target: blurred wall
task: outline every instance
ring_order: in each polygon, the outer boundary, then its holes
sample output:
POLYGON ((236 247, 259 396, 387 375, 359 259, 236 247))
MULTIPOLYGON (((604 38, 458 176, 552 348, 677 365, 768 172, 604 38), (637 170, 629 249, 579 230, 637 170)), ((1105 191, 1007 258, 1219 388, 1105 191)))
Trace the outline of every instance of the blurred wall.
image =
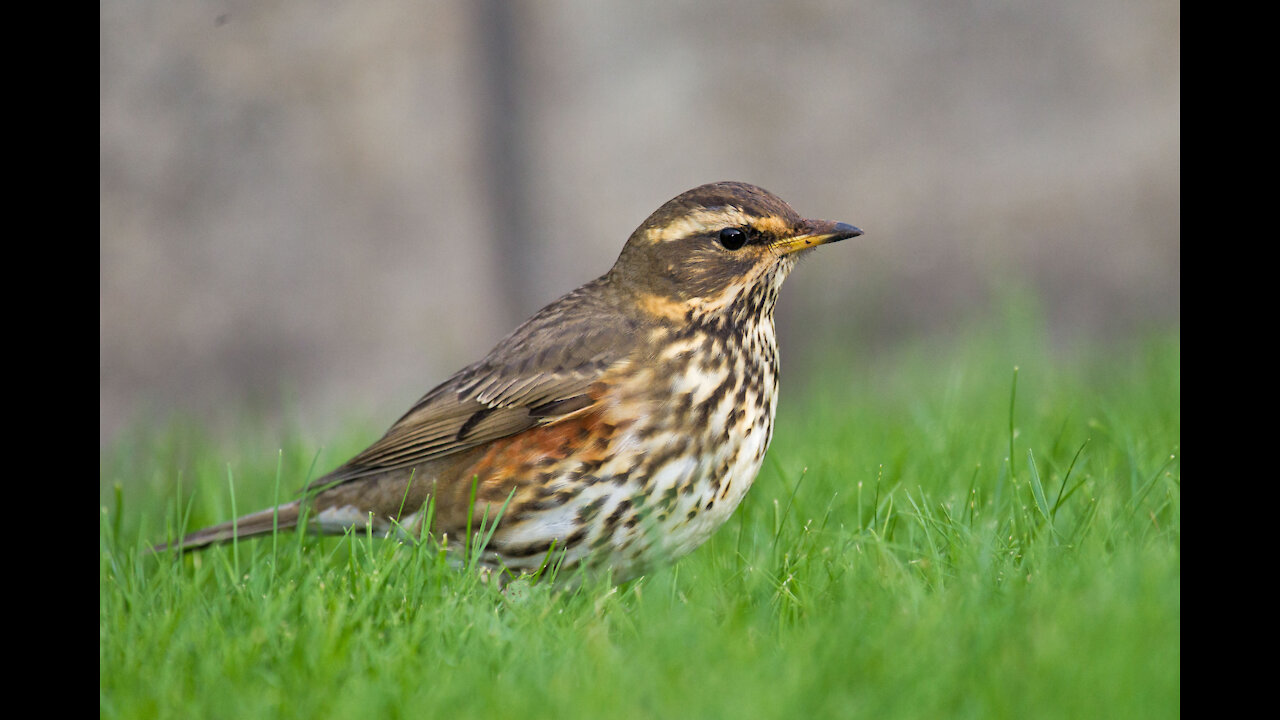
POLYGON ((863 353, 945 328, 990 307, 993 293, 1011 282, 1036 292, 1055 333, 1104 339, 1179 322, 1180 8, 1172 0, 947 0, 634 3, 620 0, 280 2, 112 2, 100 4, 100 443, 131 423, 181 414, 214 422, 253 409, 295 413, 307 427, 327 430, 353 414, 389 424, 420 394, 476 357, 536 308, 608 269, 629 232, 662 202, 691 186, 724 178, 755 182, 783 196, 804 215, 856 223, 867 234, 800 266, 782 295, 778 320, 788 378, 819 343, 863 353))

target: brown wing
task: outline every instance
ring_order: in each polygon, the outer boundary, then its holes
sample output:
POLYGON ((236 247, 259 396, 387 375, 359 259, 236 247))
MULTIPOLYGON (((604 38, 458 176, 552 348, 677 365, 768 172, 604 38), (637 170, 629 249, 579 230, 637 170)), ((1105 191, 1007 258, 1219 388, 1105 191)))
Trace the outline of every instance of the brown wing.
POLYGON ((607 371, 621 363, 630 362, 641 338, 633 319, 610 302, 612 294, 600 291, 601 279, 567 295, 536 314, 495 347, 483 360, 467 367, 425 395, 374 444, 328 475, 316 480, 307 488, 310 492, 390 470, 408 468, 541 425, 550 424, 593 405, 590 389, 607 371))

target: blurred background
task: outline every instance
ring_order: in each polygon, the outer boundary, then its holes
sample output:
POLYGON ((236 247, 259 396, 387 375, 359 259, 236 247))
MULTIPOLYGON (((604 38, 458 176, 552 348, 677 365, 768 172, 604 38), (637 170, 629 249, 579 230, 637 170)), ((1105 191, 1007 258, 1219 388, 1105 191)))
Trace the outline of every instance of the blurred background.
POLYGON ((932 0, 636 3, 622 0, 157 2, 115 0, 100 5, 100 445, 131 426, 183 416, 216 426, 252 413, 287 419, 320 436, 357 417, 384 429, 426 390, 483 353, 536 309, 609 268, 629 233, 666 199, 703 182, 731 179, 756 183, 787 199, 802 215, 853 223, 867 235, 823 250, 793 273, 777 308, 787 394, 803 392, 804 369, 832 356, 882 353, 994 312, 1012 291, 1032 298, 1056 344, 1112 342, 1180 323, 1180 7, 1174 0, 932 0))

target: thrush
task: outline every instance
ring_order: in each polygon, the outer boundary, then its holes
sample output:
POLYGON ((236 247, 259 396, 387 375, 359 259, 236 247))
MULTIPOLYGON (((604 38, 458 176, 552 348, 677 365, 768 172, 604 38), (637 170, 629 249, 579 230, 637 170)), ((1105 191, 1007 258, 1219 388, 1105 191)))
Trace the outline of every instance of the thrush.
POLYGON ((487 569, 517 574, 535 572, 554 555, 561 573, 610 571, 615 582, 631 579, 692 552, 731 516, 755 481, 771 439, 778 395, 779 361, 773 314, 780 287, 801 256, 816 247, 863 234, 850 224, 806 219, 775 194, 743 182, 720 182, 693 188, 662 205, 631 234, 611 270, 538 311, 487 354, 426 394, 375 443, 336 469, 308 485, 297 500, 189 534, 176 543, 183 551, 305 524, 323 534, 360 531, 456 539, 498 520, 480 560, 487 569))

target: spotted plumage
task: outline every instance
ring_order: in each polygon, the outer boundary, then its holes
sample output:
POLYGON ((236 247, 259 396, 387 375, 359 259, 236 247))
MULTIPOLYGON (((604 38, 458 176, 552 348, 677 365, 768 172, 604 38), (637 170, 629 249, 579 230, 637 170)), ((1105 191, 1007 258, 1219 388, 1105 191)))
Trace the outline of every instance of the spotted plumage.
POLYGON ((853 225, 804 219, 778 197, 745 182, 702 185, 667 202, 633 232, 611 271, 543 308, 478 361, 431 390, 370 447, 306 488, 297 501, 190 534, 176 543, 184 550, 297 525, 305 507, 310 529, 333 534, 372 524, 375 531, 418 537, 429 497, 432 501, 432 536, 456 539, 503 512, 482 560, 490 569, 532 573, 554 554, 564 578, 578 570, 610 570, 619 582, 687 554, 705 541, 735 510, 757 476, 772 434, 780 370, 772 311, 781 285, 804 250, 862 234, 853 225))

